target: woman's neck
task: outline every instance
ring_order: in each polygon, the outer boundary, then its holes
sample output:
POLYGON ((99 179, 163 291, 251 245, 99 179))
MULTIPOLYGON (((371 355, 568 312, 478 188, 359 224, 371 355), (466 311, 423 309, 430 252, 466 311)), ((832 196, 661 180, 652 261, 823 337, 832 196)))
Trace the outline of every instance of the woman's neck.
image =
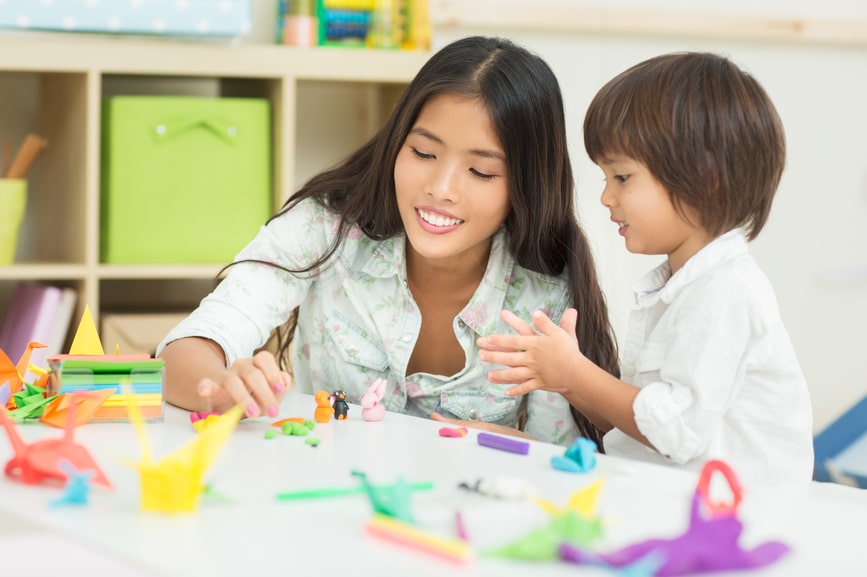
POLYGON ((406 267, 407 281, 411 287, 422 287, 446 293, 459 294, 471 288, 470 296, 474 293, 482 279, 486 270, 490 253, 490 243, 484 251, 477 251, 446 259, 432 259, 426 258, 416 252, 408 243, 406 249, 406 267))

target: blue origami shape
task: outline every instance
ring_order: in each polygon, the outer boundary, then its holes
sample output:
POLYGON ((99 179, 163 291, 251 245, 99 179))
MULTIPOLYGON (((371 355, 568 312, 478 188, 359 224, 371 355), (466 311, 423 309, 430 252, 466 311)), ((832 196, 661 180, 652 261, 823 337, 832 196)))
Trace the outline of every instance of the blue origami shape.
POLYGON ((87 505, 88 499, 91 488, 91 479, 94 475, 94 470, 77 471, 69 461, 65 459, 61 459, 58 463, 60 469, 66 474, 67 478, 63 495, 50 503, 51 506, 72 505, 87 505))

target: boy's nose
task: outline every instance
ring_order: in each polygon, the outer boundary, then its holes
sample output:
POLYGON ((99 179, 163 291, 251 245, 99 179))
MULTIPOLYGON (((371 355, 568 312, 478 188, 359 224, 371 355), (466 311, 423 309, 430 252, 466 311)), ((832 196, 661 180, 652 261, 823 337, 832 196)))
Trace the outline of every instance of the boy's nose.
POLYGON ((614 201, 614 195, 609 192, 609 187, 606 185, 603 189, 600 199, 601 204, 609 209, 613 205, 614 201))

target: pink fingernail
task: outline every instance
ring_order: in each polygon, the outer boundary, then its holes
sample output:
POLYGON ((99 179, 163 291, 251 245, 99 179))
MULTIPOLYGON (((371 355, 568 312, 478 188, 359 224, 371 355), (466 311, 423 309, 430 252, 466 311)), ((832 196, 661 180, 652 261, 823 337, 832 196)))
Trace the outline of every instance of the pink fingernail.
POLYGON ((278 415, 279 411, 279 407, 276 405, 272 405, 267 408, 267 414, 271 417, 275 417, 278 415))
POLYGON ((197 388, 197 390, 200 395, 204 395, 210 392, 210 386, 206 383, 200 383, 197 388))
POLYGON ((255 417, 259 415, 259 407, 255 404, 251 403, 246 406, 246 411, 245 411, 248 417, 255 417))
POLYGON ((282 380, 277 382, 273 384, 273 390, 278 393, 283 391, 286 387, 282 380))

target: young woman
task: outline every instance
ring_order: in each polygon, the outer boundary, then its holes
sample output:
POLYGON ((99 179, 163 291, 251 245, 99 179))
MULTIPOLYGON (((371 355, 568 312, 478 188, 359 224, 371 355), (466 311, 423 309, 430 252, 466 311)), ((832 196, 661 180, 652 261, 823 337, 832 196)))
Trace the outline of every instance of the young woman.
POLYGON ((275 328, 289 321, 281 349, 284 353, 291 339, 293 378, 303 392, 340 389, 355 403, 378 377, 390 383, 383 402, 389 411, 470 421, 477 426, 525 434, 554 443, 569 443, 579 434, 598 439, 598 431, 560 396, 541 391, 522 398, 510 397, 486 379, 487 368, 479 361, 476 339, 505 329, 497 314, 505 307, 527 316, 540 307, 556 319, 570 305, 585 311, 576 331, 592 360, 616 375, 616 349, 589 247, 574 213, 572 172, 567 147, 562 97, 555 75, 543 60, 507 40, 472 36, 445 46, 428 61, 411 83, 381 131, 339 165, 310 179, 239 255, 220 284, 190 316, 168 334, 158 353, 166 360, 166 399, 183 408, 222 410, 235 403, 244 404, 247 416, 276 416, 280 397, 293 380, 269 352, 254 354, 275 328))

